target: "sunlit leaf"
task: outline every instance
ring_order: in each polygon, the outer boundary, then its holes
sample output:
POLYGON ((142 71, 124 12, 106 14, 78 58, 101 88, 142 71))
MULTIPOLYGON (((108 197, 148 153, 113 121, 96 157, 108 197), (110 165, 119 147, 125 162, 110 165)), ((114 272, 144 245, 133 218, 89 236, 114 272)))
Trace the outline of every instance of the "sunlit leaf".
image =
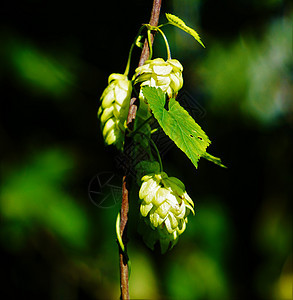
POLYGON ((205 47, 200 38, 197 32, 193 29, 185 24, 185 22, 178 17, 174 15, 167 13, 166 14, 166 18, 168 19, 169 23, 177 27, 186 32, 195 38, 196 42, 197 40, 205 49, 205 47))
POLYGON ((205 133, 201 128, 188 113, 174 98, 170 99, 168 105, 168 111, 165 107, 165 103, 166 99, 165 94, 160 88, 148 87, 143 87, 143 93, 146 98, 155 117, 164 131, 186 155, 191 160, 195 167, 197 167, 197 162, 204 154, 210 143, 209 139, 205 133))

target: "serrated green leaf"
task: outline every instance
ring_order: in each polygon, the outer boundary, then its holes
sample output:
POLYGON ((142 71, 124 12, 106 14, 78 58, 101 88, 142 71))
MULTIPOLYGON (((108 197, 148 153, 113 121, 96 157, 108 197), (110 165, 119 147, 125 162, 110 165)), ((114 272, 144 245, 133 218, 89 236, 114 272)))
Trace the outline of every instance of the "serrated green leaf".
POLYGON ((166 99, 165 94, 160 88, 150 87, 146 86, 142 88, 143 93, 146 98, 155 117, 164 131, 186 155, 192 162, 197 169, 197 161, 206 153, 206 148, 210 145, 210 140, 202 129, 179 103, 173 98, 169 100, 169 109, 164 108, 166 99))
POLYGON ((168 18, 169 23, 181 29, 189 34, 194 37, 196 41, 198 41, 205 49, 205 47, 200 38, 197 32, 193 29, 185 24, 185 22, 178 17, 174 15, 167 13, 165 13, 167 20, 168 18))
POLYGON ((210 154, 206 152, 207 153, 204 153, 202 157, 216 164, 221 167, 226 168, 227 168, 226 166, 222 164, 221 159, 210 154))

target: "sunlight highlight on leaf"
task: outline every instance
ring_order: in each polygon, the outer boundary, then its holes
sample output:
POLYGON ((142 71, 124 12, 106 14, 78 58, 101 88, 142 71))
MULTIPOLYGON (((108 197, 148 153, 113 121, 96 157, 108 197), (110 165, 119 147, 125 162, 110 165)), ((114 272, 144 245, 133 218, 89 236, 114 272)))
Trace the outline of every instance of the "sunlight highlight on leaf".
POLYGON ((177 27, 186 32, 195 38, 196 42, 197 40, 205 49, 205 47, 200 38, 197 32, 193 29, 185 24, 185 22, 178 17, 174 15, 167 13, 166 12, 166 17, 171 25, 173 25, 177 27))
POLYGON ((165 94, 160 88, 148 87, 143 87, 143 93, 146 98, 155 117, 164 131, 186 155, 192 162, 197 169, 197 161, 206 153, 206 148, 210 145, 210 140, 202 129, 179 103, 173 98, 169 100, 169 109, 165 110, 165 103, 166 99, 165 94))

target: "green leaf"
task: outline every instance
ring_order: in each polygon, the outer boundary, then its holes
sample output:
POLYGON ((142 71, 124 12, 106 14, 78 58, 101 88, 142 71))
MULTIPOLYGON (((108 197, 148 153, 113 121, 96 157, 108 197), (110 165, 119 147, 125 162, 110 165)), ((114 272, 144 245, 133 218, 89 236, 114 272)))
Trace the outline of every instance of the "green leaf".
POLYGON ((188 113, 185 109, 181 107, 179 103, 173 98, 169 100, 169 106, 168 111, 165 107, 165 103, 166 99, 165 94, 160 88, 146 86, 142 88, 143 93, 146 98, 155 117, 164 131, 186 155, 191 160, 196 168, 198 160, 206 153, 206 148, 210 145, 210 140, 201 128, 188 113))
POLYGON ((205 49, 205 47, 200 38, 197 32, 193 29, 185 24, 185 22, 178 17, 174 15, 167 13, 165 15, 169 22, 169 24, 173 25, 181 29, 189 34, 194 37, 196 41, 198 41, 205 49))
POLYGON ((222 164, 221 159, 210 154, 206 152, 202 157, 216 164, 221 167, 226 168, 227 168, 226 166, 222 164))

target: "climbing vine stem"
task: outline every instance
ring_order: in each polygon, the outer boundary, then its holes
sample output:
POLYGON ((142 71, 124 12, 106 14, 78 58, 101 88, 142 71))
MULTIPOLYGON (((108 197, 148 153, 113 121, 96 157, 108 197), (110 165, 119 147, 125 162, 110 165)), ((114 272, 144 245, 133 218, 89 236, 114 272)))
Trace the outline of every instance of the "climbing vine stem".
MULTIPOLYGON (((128 268, 128 262, 126 258, 127 252, 127 227, 129 204, 129 189, 131 181, 130 175, 126 173, 123 177, 122 186, 122 200, 120 214, 120 234, 124 247, 124 252, 119 245, 120 272, 120 276, 121 298, 123 300, 129 299, 128 268)), ((127 126, 129 130, 133 130, 138 104, 138 97, 133 97, 130 102, 130 105, 127 120, 127 126)), ((150 19, 149 24, 152 26, 157 26, 158 24, 162 0, 154 0, 150 19)), ((139 62, 138 66, 143 65, 148 58, 150 53, 147 39, 146 38, 139 62)), ((126 136, 125 141, 124 149, 128 149, 126 148, 129 147, 129 139, 131 138, 126 136)), ((154 32, 151 32, 150 38, 150 43, 153 43, 154 36, 154 32)), ((129 58, 129 62, 126 68, 125 72, 128 73, 130 62, 129 58)))

